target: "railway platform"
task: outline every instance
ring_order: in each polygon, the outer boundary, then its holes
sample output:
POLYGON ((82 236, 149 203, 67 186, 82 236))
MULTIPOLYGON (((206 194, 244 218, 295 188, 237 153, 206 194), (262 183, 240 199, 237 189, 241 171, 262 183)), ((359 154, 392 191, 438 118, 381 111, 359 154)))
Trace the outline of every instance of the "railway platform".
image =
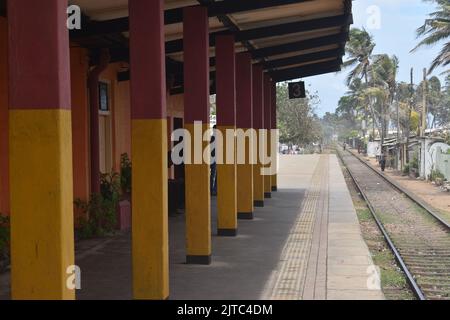
MULTIPOLYGON (((299 156, 280 156, 279 191, 272 194, 272 199, 266 200, 265 207, 256 209, 254 220, 239 220, 238 236, 233 238, 213 236, 213 249, 212 264, 208 266, 185 265, 184 238, 184 215, 170 216, 170 299, 208 299, 226 300, 263 299, 286 300, 336 300, 385 299, 377 284, 378 274, 372 263, 371 255, 362 237, 355 210, 336 155, 303 155, 299 156)), ((75 262, 81 267, 81 289, 77 293, 77 299, 132 299, 130 237, 127 233, 115 238, 80 244, 75 262)), ((7 275, 2 275, 0 297, 7 298, 7 275)), ((215 204, 213 200, 213 233, 215 233, 215 204)))

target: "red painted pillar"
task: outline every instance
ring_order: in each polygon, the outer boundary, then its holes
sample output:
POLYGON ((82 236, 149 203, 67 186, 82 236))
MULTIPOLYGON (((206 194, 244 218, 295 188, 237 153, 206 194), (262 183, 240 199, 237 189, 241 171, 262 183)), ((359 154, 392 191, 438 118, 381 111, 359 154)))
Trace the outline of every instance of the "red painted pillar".
POLYGON ((8 37, 7 20, 0 16, 0 214, 9 215, 10 210, 9 173, 9 120, 8 109, 9 107, 8 90, 8 37))
MULTIPOLYGON (((270 160, 271 156, 271 127, 272 125, 271 120, 272 98, 271 100, 272 90, 272 82, 270 77, 267 73, 264 76, 264 126, 265 132, 266 150, 265 154, 270 160)), ((271 176, 267 171, 264 176, 264 194, 265 198, 271 198, 271 176)), ((270 163, 265 165, 266 171, 270 168, 271 164, 270 163)))
POLYGON ((13 0, 8 2, 9 51, 10 151, 11 229, 11 294, 13 299, 73 299, 75 295, 74 289, 67 286, 69 273, 73 272, 74 258, 72 146, 69 36, 66 21, 67 2, 58 0, 29 1, 25 0, 13 0))
MULTIPOLYGON (((209 101, 210 88, 209 77, 209 25, 207 7, 186 7, 183 12, 184 16, 184 96, 185 118, 185 128, 190 132, 192 157, 189 159, 185 158, 186 241, 187 245, 187 264, 211 264, 211 228, 210 205, 210 169, 209 162, 202 161, 203 152, 194 141, 198 140, 201 147, 202 136, 205 131, 209 129, 210 106, 209 101), (200 122, 196 129, 195 122, 200 122)), ((209 145, 209 140, 203 143, 204 148, 209 145)), ((184 138, 185 143, 189 145, 189 139, 184 138)))
POLYGON ((264 123, 264 99, 263 68, 260 64, 253 67, 253 127, 258 133, 256 153, 257 158, 253 167, 254 193, 254 203, 255 207, 264 207, 264 177, 261 172, 263 165, 261 160, 264 153, 263 135, 264 123))
POLYGON ((230 35, 221 35, 216 38, 216 61, 217 115, 217 128, 222 134, 223 140, 216 138, 216 159, 219 159, 221 163, 217 163, 217 186, 218 234, 220 236, 237 236, 237 206, 235 144, 236 116, 236 78, 235 45, 234 36, 230 35))
POLYGON ((237 151, 238 155, 237 172, 239 179, 239 183, 237 189, 238 219, 253 219, 254 204, 253 187, 253 173, 254 145, 256 142, 256 135, 253 126, 253 120, 252 67, 252 58, 250 53, 245 52, 237 54, 236 65, 236 81, 237 101, 236 124, 238 131, 237 137, 238 137, 237 151), (239 159, 242 153, 243 159, 239 159))
POLYGON ((272 192, 276 192, 278 189, 277 181, 278 159, 279 150, 278 145, 278 139, 279 141, 277 126, 277 83, 274 81, 272 81, 272 85, 271 98, 272 102, 271 107, 271 127, 272 131, 271 136, 271 152, 272 158, 275 162, 273 165, 274 171, 271 177, 272 192))
POLYGON ((132 123, 132 159, 133 163, 132 182, 132 251, 133 273, 133 293, 135 299, 167 299, 169 294, 168 219, 168 200, 167 135, 165 50, 164 19, 164 0, 147 1, 137 0, 129 0, 130 22, 131 113, 132 123))

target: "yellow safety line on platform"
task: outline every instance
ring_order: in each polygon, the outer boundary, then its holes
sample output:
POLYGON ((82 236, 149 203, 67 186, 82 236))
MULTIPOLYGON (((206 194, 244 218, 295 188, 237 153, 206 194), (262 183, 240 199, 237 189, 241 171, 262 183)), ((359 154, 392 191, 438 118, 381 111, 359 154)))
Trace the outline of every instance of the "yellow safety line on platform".
POLYGON ((278 273, 274 279, 272 288, 269 288, 268 299, 277 300, 301 300, 307 270, 308 260, 310 253, 317 211, 322 188, 324 182, 323 175, 327 168, 328 156, 321 155, 317 166, 315 170, 298 218, 292 229, 281 254, 280 263, 278 267, 278 273))

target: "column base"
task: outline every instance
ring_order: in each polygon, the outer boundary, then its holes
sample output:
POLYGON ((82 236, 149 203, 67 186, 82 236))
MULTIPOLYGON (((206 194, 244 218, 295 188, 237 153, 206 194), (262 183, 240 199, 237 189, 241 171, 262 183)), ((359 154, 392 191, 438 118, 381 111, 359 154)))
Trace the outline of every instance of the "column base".
POLYGON ((218 229, 218 236, 223 237, 233 237, 237 236, 237 229, 218 229))
POLYGON ((264 201, 259 200, 255 200, 254 202, 254 206, 257 207, 261 208, 264 207, 264 201))
POLYGON ((277 192, 278 190, 277 186, 272 186, 272 192, 277 192))
POLYGON ((268 199, 272 198, 271 193, 270 192, 266 192, 264 195, 265 198, 268 199))
POLYGON ((253 220, 253 212, 238 212, 237 216, 239 220, 253 220))
POLYGON ((189 255, 187 256, 186 257, 186 264, 201 265, 210 265, 211 263, 211 255, 205 256, 197 256, 189 255))

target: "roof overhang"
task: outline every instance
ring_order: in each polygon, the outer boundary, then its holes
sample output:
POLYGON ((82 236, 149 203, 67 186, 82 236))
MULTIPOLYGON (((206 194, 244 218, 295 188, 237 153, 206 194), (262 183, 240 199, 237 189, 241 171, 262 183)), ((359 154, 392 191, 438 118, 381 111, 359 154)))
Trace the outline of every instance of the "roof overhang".
MULTIPOLYGON (((213 77, 215 65, 215 36, 222 34, 234 34, 236 41, 236 52, 250 51, 254 64, 261 64, 274 80, 280 81, 338 71, 342 63, 345 45, 348 39, 349 27, 352 23, 352 0, 221 0, 165 0, 165 19, 166 53, 168 65, 167 71, 175 76, 177 85, 182 86, 183 52, 183 8, 189 6, 203 6, 208 8, 210 35, 210 63, 213 77)), ((83 13, 82 30, 70 32, 71 43, 90 49, 91 65, 96 65, 100 49, 109 48, 112 62, 128 62, 129 58, 128 38, 129 34, 128 0, 70 0, 69 3, 79 5, 83 13)), ((6 14, 6 0, 0 0, 0 14, 6 14)), ((127 80, 124 72, 120 79, 127 80)))

